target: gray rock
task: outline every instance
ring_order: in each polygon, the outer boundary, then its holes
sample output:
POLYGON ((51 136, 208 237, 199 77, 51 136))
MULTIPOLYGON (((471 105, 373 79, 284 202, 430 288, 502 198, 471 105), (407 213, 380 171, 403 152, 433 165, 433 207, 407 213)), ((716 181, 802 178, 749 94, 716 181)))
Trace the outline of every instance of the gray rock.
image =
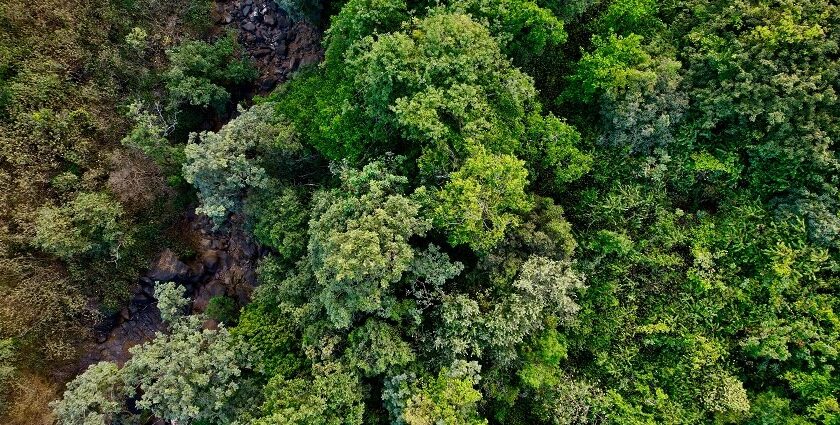
POLYGON ((256 28, 255 24, 251 22, 247 22, 242 26, 243 30, 250 32, 254 32, 256 28))
POLYGON ((269 26, 274 26, 275 22, 275 21, 274 17, 270 14, 265 14, 267 15, 263 16, 263 23, 269 26))

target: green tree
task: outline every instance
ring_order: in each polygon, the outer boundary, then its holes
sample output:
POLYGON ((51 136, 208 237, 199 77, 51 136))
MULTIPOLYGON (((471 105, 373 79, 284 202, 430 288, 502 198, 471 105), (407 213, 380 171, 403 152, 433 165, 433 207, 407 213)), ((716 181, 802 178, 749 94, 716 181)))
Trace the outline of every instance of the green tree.
POLYGON ((162 283, 158 282, 155 286, 154 290, 157 301, 157 306, 160 312, 162 320, 170 325, 174 324, 184 316, 186 307, 191 303, 185 296, 186 288, 183 287, 173 282, 162 283))
POLYGON ((446 231, 451 245, 467 244, 476 252, 486 252, 493 247, 504 237, 507 230, 518 225, 520 221, 519 214, 525 213, 531 209, 532 205, 525 191, 527 172, 524 167, 524 163, 511 155, 495 155, 487 152, 483 149, 478 149, 468 157, 461 168, 451 174, 450 179, 443 188, 435 192, 430 207, 432 220, 435 226, 446 231))
POLYGON ((126 397, 131 394, 130 388, 125 385, 121 370, 116 364, 109 362, 100 362, 91 366, 71 381, 67 386, 61 400, 50 403, 56 415, 61 424, 72 425, 103 425, 114 422, 124 410, 123 404, 126 397))
POLYGON ((397 329, 382 321, 369 319, 363 324, 348 335, 349 350, 346 354, 349 364, 361 370, 365 376, 374 376, 388 372, 394 375, 400 366, 404 366, 414 361, 414 354, 409 344, 403 341, 397 329))
POLYGON ((308 212, 300 194, 294 189, 287 187, 279 187, 274 186, 248 197, 246 207, 246 212, 253 224, 253 233, 259 242, 274 249, 280 257, 290 262, 297 261, 306 251, 308 212))
POLYGON ((419 153, 419 165, 428 176, 437 176, 453 169, 477 145, 484 146, 489 152, 510 154, 515 151, 524 132, 524 118, 526 111, 535 108, 535 92, 531 79, 512 66, 486 28, 465 15, 440 12, 416 21, 411 30, 386 34, 374 39, 369 37, 356 55, 347 60, 363 103, 360 107, 370 119, 398 131, 409 143, 406 147, 395 146, 389 141, 368 140, 386 149, 419 153))
POLYGON ((135 123, 130 132, 123 138, 121 143, 126 146, 137 149, 152 159, 161 167, 173 173, 180 168, 184 160, 182 147, 173 144, 166 138, 174 128, 175 123, 168 123, 159 110, 156 116, 139 102, 135 102, 129 105, 128 117, 135 123))
POLYGON ((414 251, 408 241, 412 236, 424 234, 429 227, 427 221, 421 217, 419 203, 405 194, 406 177, 391 174, 384 162, 375 162, 365 166, 362 170, 355 170, 345 165, 337 170, 342 183, 341 189, 317 192, 313 197, 310 227, 309 258, 321 289, 319 296, 334 326, 343 328, 349 326, 356 312, 377 313, 393 299, 391 286, 400 280, 412 263, 414 251))
POLYGON ((481 399, 481 393, 473 387, 480 381, 480 366, 474 362, 469 363, 462 360, 454 362, 450 368, 442 368, 436 376, 429 376, 418 379, 407 375, 399 375, 389 380, 386 384, 385 393, 383 397, 395 423, 399 424, 416 425, 436 423, 463 425, 487 424, 486 420, 481 418, 476 410, 477 404, 481 399))
POLYGON ((349 372, 338 363, 315 364, 312 370, 313 378, 309 380, 299 378, 293 379, 285 379, 278 375, 270 380, 265 389, 265 401, 262 408, 264 416, 254 423, 262 425, 301 425, 305 424, 326 425, 362 425, 365 411, 362 401, 363 394, 359 378, 354 374, 349 372))
POLYGON ((103 192, 82 192, 66 205, 59 207, 45 206, 40 209, 37 214, 35 243, 44 250, 63 259, 68 260, 80 255, 108 256, 116 260, 133 242, 131 235, 120 222, 124 214, 121 205, 108 194, 103 192))
POLYGON ((242 205, 242 196, 248 189, 268 187, 269 179, 263 161, 288 159, 301 148, 296 140, 295 132, 282 117, 276 116, 272 103, 265 103, 254 106, 247 110, 240 110, 240 115, 216 133, 211 132, 193 133, 185 149, 186 161, 183 167, 184 178, 198 189, 201 205, 196 211, 208 216, 218 225, 222 224, 231 212, 238 212, 242 205), (269 153, 274 153, 276 157, 268 157, 269 153))
POLYGON ((219 330, 202 330, 200 316, 188 316, 176 320, 171 326, 171 334, 157 334, 155 340, 130 348, 132 357, 122 370, 126 384, 139 390, 142 395, 136 403, 137 407, 144 409, 163 419, 188 423, 196 421, 212 424, 229 423, 238 416, 236 398, 247 386, 247 379, 243 376, 251 365, 248 347, 221 324, 219 330))
POLYGON ((167 51, 170 65, 164 76, 169 96, 175 104, 187 103, 194 106, 212 107, 221 112, 230 98, 228 88, 254 79, 257 75, 256 70, 247 60, 242 58, 233 33, 218 39, 215 43, 211 44, 200 41, 187 41, 167 51))

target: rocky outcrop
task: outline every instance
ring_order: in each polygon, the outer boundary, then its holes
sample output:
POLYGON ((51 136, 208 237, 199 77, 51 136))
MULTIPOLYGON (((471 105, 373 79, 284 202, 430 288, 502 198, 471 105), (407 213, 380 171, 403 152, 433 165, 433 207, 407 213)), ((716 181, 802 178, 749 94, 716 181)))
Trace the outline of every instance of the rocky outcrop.
POLYGON ((259 69, 260 77, 258 81, 259 91, 266 92, 288 79, 292 73, 304 66, 316 64, 322 60, 321 31, 308 22, 291 22, 287 13, 278 7, 274 0, 235 0, 217 2, 214 13, 217 24, 224 27, 237 29, 239 41, 259 69))
MULTIPOLYGON (((205 311, 212 297, 223 295, 233 298, 242 306, 247 303, 256 284, 255 268, 262 253, 257 245, 245 231, 241 219, 234 217, 226 230, 214 230, 212 222, 205 217, 189 213, 185 218, 183 239, 191 242, 195 254, 181 259, 171 248, 164 249, 151 264, 149 270, 134 286, 131 300, 125 308, 103 319, 94 331, 95 341, 90 344, 82 361, 81 368, 100 361, 112 361, 122 364, 130 357, 129 348, 152 339, 156 333, 165 329, 165 324, 161 321, 154 297, 154 286, 157 281, 172 281, 182 284, 186 289, 187 294, 193 301, 191 305, 192 314, 205 311)), ((217 324, 208 320, 205 325, 212 328, 217 324)))

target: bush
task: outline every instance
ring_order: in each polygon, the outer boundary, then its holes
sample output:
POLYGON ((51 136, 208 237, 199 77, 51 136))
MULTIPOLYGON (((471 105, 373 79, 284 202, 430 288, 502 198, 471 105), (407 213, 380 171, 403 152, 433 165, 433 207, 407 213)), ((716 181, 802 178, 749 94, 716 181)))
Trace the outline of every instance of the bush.
POLYGON ((209 318, 222 323, 233 325, 238 321, 239 309, 235 300, 229 297, 223 296, 213 296, 210 300, 205 313, 209 318))
POLYGON ((253 80, 257 75, 257 71, 247 60, 242 57, 232 33, 211 44, 200 41, 187 41, 167 52, 171 65, 164 77, 173 104, 187 103, 194 106, 212 107, 221 112, 230 98, 229 87, 253 80))
POLYGON ((69 204, 59 207, 48 206, 40 208, 36 221, 36 232, 35 243, 44 250, 68 261, 79 255, 108 256, 118 260, 122 251, 132 244, 132 238, 119 221, 124 215, 121 205, 109 195, 103 192, 83 193, 78 194, 69 204))

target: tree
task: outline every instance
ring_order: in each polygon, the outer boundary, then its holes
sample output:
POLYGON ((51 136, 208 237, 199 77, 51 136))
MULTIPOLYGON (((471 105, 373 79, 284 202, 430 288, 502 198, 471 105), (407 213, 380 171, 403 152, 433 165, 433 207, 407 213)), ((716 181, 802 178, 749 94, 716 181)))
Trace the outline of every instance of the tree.
POLYGON ((100 362, 91 366, 71 381, 67 386, 61 400, 55 401, 51 405, 60 423, 66 425, 105 425, 113 422, 124 409, 123 403, 125 398, 131 393, 130 388, 125 385, 121 370, 116 364, 109 362, 100 362))
POLYGON ((567 35, 564 29, 563 22, 540 2, 517 0, 458 0, 450 2, 449 10, 467 14, 479 21, 487 20, 487 26, 492 35, 498 40, 503 51, 508 56, 513 57, 520 62, 528 57, 540 55, 548 48, 557 48, 566 41, 567 35))
POLYGON ((186 289, 173 282, 162 283, 158 282, 155 286, 154 290, 157 301, 157 306, 160 311, 161 317, 163 321, 169 324, 174 324, 184 316, 186 307, 190 304, 189 300, 185 296, 186 289))
POLYGON ((59 207, 46 206, 39 209, 36 221, 36 230, 35 243, 44 250, 68 261, 79 255, 108 256, 119 260, 121 252, 133 243, 131 236, 119 221, 124 215, 121 205, 105 192, 80 192, 69 204, 59 207))
POLYGON ((349 348, 346 354, 349 364, 361 370, 365 376, 376 376, 387 372, 392 375, 396 374, 399 368, 413 362, 415 357, 411 346, 402 339, 398 330, 384 322, 374 319, 368 319, 364 325, 351 332, 348 337, 349 348))
POLYGON ((131 357, 122 368, 111 362, 102 362, 93 366, 70 383, 62 399, 52 405, 63 424, 109 424, 122 412, 126 412, 125 402, 128 398, 137 396, 135 406, 165 420, 189 423, 193 421, 211 424, 228 424, 240 414, 237 399, 248 386, 248 379, 244 376, 251 364, 249 347, 222 325, 216 330, 201 330, 202 316, 183 316, 183 308, 189 301, 182 296, 183 291, 170 282, 157 287, 156 292, 164 319, 169 321, 170 333, 157 332, 154 340, 130 348, 131 357))
POLYGON ((160 105, 156 105, 158 114, 154 114, 140 102, 136 101, 129 105, 128 116, 134 123, 132 130, 120 141, 124 145, 136 149, 152 159, 161 167, 170 172, 180 168, 184 160, 182 146, 173 145, 167 138, 177 123, 169 123, 163 115, 160 105))
POLYGON ((383 398, 395 424, 417 425, 439 423, 458 425, 470 425, 487 424, 486 420, 481 418, 476 410, 476 403, 481 400, 481 393, 473 387, 480 381, 480 367, 477 363, 460 360, 453 363, 450 368, 442 368, 436 376, 428 376, 418 379, 410 375, 399 375, 387 381, 383 398))
POLYGON ((275 114, 274 107, 270 102, 251 107, 248 111, 240 109, 240 115, 223 127, 218 133, 206 132, 191 134, 189 143, 185 149, 186 161, 183 167, 184 178, 198 189, 201 205, 196 211, 209 216, 218 226, 225 221, 229 213, 240 211, 243 193, 249 189, 268 187, 269 181, 263 161, 265 157, 271 153, 279 154, 278 161, 289 157, 300 149, 300 145, 296 142, 294 131, 283 118, 275 114))
POLYGON ((592 157, 578 149, 581 137, 579 133, 575 128, 551 114, 543 117, 538 114, 532 114, 528 117, 527 138, 520 149, 521 156, 527 160, 526 166, 529 172, 530 182, 548 181, 551 188, 559 192, 568 184, 578 179, 590 170, 592 161, 592 157))
POLYGON ((601 107, 602 124, 604 128, 598 139, 601 143, 626 149, 633 153, 647 154, 654 148, 667 146, 674 143, 675 134, 688 106, 688 97, 681 86, 680 63, 669 56, 668 49, 664 47, 643 45, 643 37, 632 32, 623 36, 610 32, 608 36, 593 36, 592 42, 595 48, 592 52, 586 52, 578 63, 576 73, 569 78, 575 83, 565 94, 569 100, 589 102, 597 99, 601 107), (651 54, 648 50, 661 51, 658 55, 651 54))
POLYGON ((355 312, 371 313, 379 312, 393 296, 390 287, 401 279, 412 263, 414 251, 407 241, 413 236, 424 234, 430 225, 421 217, 419 203, 404 194, 407 178, 392 174, 384 162, 373 162, 358 171, 344 165, 337 170, 342 184, 342 189, 318 192, 313 196, 310 226, 309 258, 321 291, 319 296, 333 325, 340 328, 349 326, 355 312))
POLYGON ((840 132, 835 112, 840 99, 837 94, 838 63, 835 59, 840 47, 836 42, 838 7, 830 1, 815 0, 802 2, 774 2, 773 7, 747 2, 714 2, 692 13, 693 0, 677 22, 678 26, 691 34, 682 45, 687 79, 691 82, 690 93, 700 115, 696 124, 701 131, 698 143, 737 152, 749 166, 741 178, 753 190, 765 197, 785 196, 792 190, 802 189, 818 194, 831 189, 826 184, 828 178, 836 178, 839 166, 837 158, 824 153, 832 150, 832 143, 840 132), (735 20, 744 23, 734 28, 722 23, 735 20))
POLYGON ((450 244, 454 246, 465 244, 477 252, 484 253, 494 247, 504 236, 507 229, 514 227, 520 223, 519 214, 527 212, 532 206, 525 192, 527 172, 523 162, 510 155, 495 155, 487 152, 483 149, 477 149, 464 163, 463 167, 451 174, 450 179, 443 188, 435 192, 430 207, 432 220, 435 226, 447 231, 450 244))
POLYGON ((528 336, 535 335, 543 330, 548 318, 557 318, 562 323, 568 323, 575 315, 580 308, 574 300, 576 291, 584 288, 584 278, 573 270, 568 262, 551 260, 543 257, 532 257, 523 265, 519 276, 513 285, 514 292, 495 303, 495 308, 487 315, 485 343, 489 347, 489 352, 501 365, 515 360, 517 356, 516 349, 528 336))
POLYGON ((524 130, 523 116, 526 110, 532 108, 536 93, 529 78, 511 66, 486 28, 462 14, 435 13, 417 22, 412 32, 395 32, 369 41, 363 52, 347 60, 355 76, 355 85, 362 95, 364 112, 374 120, 382 120, 400 131, 404 138, 421 148, 422 156, 419 162, 424 171, 433 176, 449 170, 468 154, 469 147, 482 144, 489 152, 513 153, 524 130))
POLYGON ((362 391, 359 379, 355 374, 349 372, 338 363, 314 364, 312 371, 313 378, 309 380, 299 378, 293 379, 286 379, 279 375, 271 379, 265 389, 265 401, 262 408, 264 416, 254 423, 261 425, 301 425, 305 424, 324 425, 362 425, 365 411, 362 401, 362 391))
POLYGON ((254 79, 257 75, 256 71, 246 59, 241 59, 234 35, 230 34, 218 39, 213 45, 200 41, 187 41, 167 51, 170 66, 164 76, 169 94, 174 104, 187 103, 194 106, 212 107, 219 111, 223 110, 230 97, 227 88, 254 79))
POLYGON ((251 365, 249 349, 222 324, 217 330, 201 330, 201 317, 187 316, 176 320, 171 326, 171 334, 158 333, 152 341, 130 348, 132 356, 122 370, 126 384, 139 390, 142 395, 136 403, 138 408, 147 409, 156 416, 168 420, 187 423, 198 421, 210 424, 222 424, 229 423, 238 416, 236 398, 248 385, 244 375, 251 365))
POLYGON ((298 192, 288 187, 272 187, 268 189, 257 193, 247 198, 246 211, 253 224, 253 234, 259 242, 274 249, 280 257, 289 262, 297 261, 306 251, 308 211, 298 192))

